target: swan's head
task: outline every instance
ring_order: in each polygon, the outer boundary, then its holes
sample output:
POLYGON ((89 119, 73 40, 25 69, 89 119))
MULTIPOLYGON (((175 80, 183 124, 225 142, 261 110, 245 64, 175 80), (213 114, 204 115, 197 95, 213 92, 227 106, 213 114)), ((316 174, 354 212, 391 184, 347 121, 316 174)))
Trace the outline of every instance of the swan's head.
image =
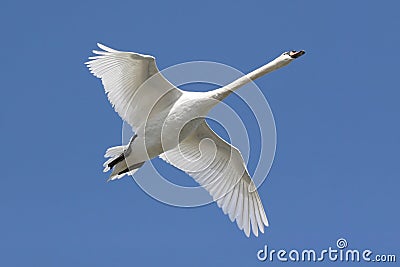
POLYGON ((303 50, 297 51, 293 50, 291 51, 286 52, 282 53, 279 57, 277 57, 274 61, 276 65, 276 68, 279 68, 287 65, 295 59, 305 54, 305 51, 303 50))
POLYGON ((305 51, 303 50, 297 51, 293 50, 291 51, 285 52, 280 56, 284 59, 288 60, 292 60, 297 58, 305 54, 305 51))

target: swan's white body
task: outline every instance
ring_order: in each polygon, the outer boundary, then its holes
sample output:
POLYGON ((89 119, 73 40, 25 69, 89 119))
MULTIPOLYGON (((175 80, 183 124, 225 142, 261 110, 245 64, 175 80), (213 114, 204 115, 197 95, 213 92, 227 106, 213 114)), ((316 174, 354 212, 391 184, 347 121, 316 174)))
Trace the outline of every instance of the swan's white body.
POLYGON ((93 74, 101 79, 109 99, 121 118, 128 122, 136 133, 128 145, 109 148, 104 156, 111 158, 104 163, 105 171, 113 169, 109 180, 119 179, 126 174, 131 175, 146 161, 157 156, 190 175, 209 192, 218 205, 229 216, 232 221, 236 220, 239 227, 249 237, 251 228, 254 234, 258 237, 258 231, 264 232, 264 225, 268 227, 268 220, 256 189, 248 173, 240 152, 217 135, 207 124, 204 119, 209 111, 232 92, 248 82, 265 74, 288 64, 294 59, 302 55, 304 51, 297 52, 293 51, 285 53, 264 66, 219 89, 208 92, 188 92, 180 90, 167 81, 157 69, 154 57, 135 53, 114 50, 103 45, 97 44, 103 51, 92 51, 98 56, 90 57, 90 61, 86 63, 93 74))

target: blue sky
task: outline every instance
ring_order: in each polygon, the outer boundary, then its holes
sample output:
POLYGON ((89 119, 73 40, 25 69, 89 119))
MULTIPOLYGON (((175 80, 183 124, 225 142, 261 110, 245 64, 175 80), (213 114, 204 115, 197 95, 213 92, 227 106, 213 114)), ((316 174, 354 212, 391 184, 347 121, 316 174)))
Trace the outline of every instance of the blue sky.
MULTIPOLYGON (((240 3, 229 1, 199 1, 195 3, 171 1, 99 1, 3 1, 0 12, 2 101, 0 117, 2 173, 0 183, 0 266, 195 266, 257 266, 271 264, 258 262, 255 254, 266 244, 272 248, 322 249, 334 245, 338 238, 345 237, 352 248, 370 249, 377 253, 399 253, 399 223, 398 207, 400 130, 399 119, 399 62, 400 25, 398 1, 275 1, 248 1, 240 3), (129 177, 109 184, 105 182, 108 176, 102 173, 103 153, 107 147, 121 143, 121 120, 108 103, 99 81, 91 75, 83 64, 98 41, 116 48, 156 55, 160 69, 179 63, 196 60, 220 61, 247 73, 288 49, 305 49, 307 54, 291 65, 256 81, 268 100, 275 118, 278 140, 275 161, 267 179, 259 189, 271 225, 263 236, 247 238, 214 204, 192 209, 171 207, 148 197, 129 177)), ((336 267, 342 263, 325 263, 336 267)), ((181 174, 182 180, 191 178, 181 174)))

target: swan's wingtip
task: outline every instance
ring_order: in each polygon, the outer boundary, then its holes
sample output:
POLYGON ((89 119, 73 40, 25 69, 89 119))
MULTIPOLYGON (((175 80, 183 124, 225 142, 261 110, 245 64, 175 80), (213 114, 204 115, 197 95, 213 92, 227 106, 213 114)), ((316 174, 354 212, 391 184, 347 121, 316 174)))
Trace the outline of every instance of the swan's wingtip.
POLYGON ((103 44, 98 42, 97 45, 99 48, 107 52, 115 53, 116 52, 120 52, 107 46, 103 44))

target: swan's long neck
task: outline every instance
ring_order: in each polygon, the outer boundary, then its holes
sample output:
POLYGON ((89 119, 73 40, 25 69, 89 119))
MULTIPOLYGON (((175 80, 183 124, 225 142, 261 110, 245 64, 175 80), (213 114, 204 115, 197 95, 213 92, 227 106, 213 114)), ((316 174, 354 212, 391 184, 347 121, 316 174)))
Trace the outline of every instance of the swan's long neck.
POLYGON ((247 74, 225 86, 215 90, 209 92, 211 97, 220 101, 221 101, 228 96, 233 92, 248 83, 264 75, 280 68, 289 64, 293 59, 285 57, 280 56, 263 66, 247 74))

